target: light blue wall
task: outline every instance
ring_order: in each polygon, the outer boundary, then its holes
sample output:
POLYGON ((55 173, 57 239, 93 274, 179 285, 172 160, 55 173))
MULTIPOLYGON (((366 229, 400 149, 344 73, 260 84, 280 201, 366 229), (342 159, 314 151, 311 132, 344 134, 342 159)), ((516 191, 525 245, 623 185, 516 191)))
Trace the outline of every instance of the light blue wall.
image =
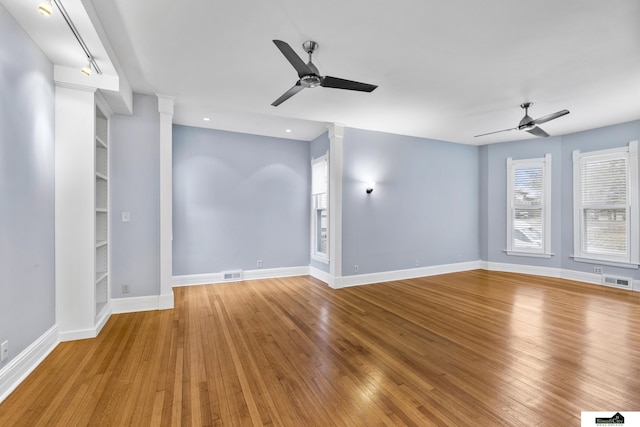
MULTIPOLYGON (((483 207, 481 228, 487 228, 487 235, 482 235, 481 246, 487 248, 487 256, 482 259, 493 262, 556 268, 593 273, 594 264, 575 262, 571 257, 573 253, 573 174, 572 152, 577 149, 583 152, 627 146, 630 141, 640 139, 640 120, 558 137, 540 138, 483 146, 482 151, 486 151, 486 167, 482 168, 480 180, 487 182, 487 203, 483 207), (555 255, 550 259, 509 256, 504 253, 506 242, 506 157, 515 159, 537 157, 541 157, 546 153, 552 153, 552 251, 555 255)), ((604 266, 605 273, 640 278, 639 270, 604 266)))
MULTIPOLYGON (((330 143, 329 139, 328 132, 326 132, 314 139, 310 144, 310 160, 316 158, 320 157, 324 155, 329 151, 330 143)), ((316 268, 320 270, 328 273, 330 269, 328 263, 321 262, 310 258, 310 266, 316 268)))
POLYGON ((135 94, 133 100, 133 116, 113 115, 110 121, 111 133, 110 143, 111 227, 111 292, 113 298, 159 295, 160 281, 160 226, 159 123, 157 97, 135 94), (121 221, 121 212, 130 212, 130 222, 126 223, 121 221), (129 285, 129 293, 123 295, 121 291, 123 283, 129 285))
POLYGON ((0 4, 0 341, 9 340, 9 358, 0 364, 0 370, 55 324, 54 191, 54 97, 53 68, 50 62, 0 4))
POLYGON ((263 269, 308 266, 310 242, 310 154, 308 142, 259 136, 184 126, 173 125, 173 275, 183 275, 217 273, 232 269, 257 270, 257 260, 263 260, 263 269))
POLYGON ((478 147, 404 136, 347 128, 344 135, 343 212, 343 275, 363 274, 479 260, 479 201, 478 197, 479 151, 478 147), (365 183, 370 180, 377 182, 372 194, 365 194, 365 183), (355 265, 360 266, 357 274, 354 270, 355 265))

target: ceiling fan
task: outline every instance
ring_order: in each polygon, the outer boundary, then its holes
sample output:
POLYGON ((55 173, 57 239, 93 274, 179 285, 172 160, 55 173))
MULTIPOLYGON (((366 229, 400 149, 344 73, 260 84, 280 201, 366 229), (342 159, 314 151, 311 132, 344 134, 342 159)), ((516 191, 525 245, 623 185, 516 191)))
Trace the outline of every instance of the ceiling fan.
POLYGON ((569 110, 562 110, 537 119, 532 119, 528 114, 528 109, 534 103, 527 102, 520 105, 525 111, 525 115, 516 127, 487 133, 474 136, 477 137, 484 136, 501 132, 516 130, 523 130, 536 136, 541 137, 548 137, 549 134, 536 125, 550 121, 563 116, 569 114, 569 110))
POLYGON ((318 44, 313 41, 307 41, 303 43, 303 49, 309 54, 309 62, 305 63, 286 42, 279 40, 273 40, 274 43, 298 73, 299 79, 296 84, 271 104, 273 106, 277 106, 305 88, 313 88, 319 86, 340 89, 352 90, 366 92, 371 92, 378 87, 374 85, 328 76, 321 76, 318 69, 312 62, 312 54, 318 48, 318 44))

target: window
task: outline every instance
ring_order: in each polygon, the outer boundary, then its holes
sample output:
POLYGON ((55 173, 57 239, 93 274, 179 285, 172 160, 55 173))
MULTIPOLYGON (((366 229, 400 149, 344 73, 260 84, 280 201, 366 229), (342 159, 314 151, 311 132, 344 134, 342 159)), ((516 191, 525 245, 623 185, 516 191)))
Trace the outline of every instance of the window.
POLYGON ((583 153, 576 150, 573 154, 574 194, 574 258, 579 261, 607 262, 616 265, 637 267, 639 263, 639 217, 638 210, 640 206, 638 202, 638 160, 637 141, 633 141, 627 147, 583 153))
POLYGON ((523 255, 547 257, 551 256, 550 245, 550 217, 551 157, 548 153, 544 158, 517 160, 507 159, 507 193, 507 247, 506 252, 511 255, 523 255))
POLYGON ((312 160, 312 183, 312 209, 311 228, 312 226, 311 241, 312 244, 311 253, 312 258, 328 263, 328 228, 329 224, 328 211, 327 183, 328 171, 328 158, 325 154, 324 156, 312 160))

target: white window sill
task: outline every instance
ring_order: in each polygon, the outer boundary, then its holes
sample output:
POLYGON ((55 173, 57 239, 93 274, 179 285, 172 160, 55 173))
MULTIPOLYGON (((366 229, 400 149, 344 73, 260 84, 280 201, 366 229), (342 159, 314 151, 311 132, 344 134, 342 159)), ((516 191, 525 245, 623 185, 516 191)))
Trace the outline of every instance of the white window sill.
POLYGON ((325 256, 315 255, 317 254, 312 254, 311 257, 311 259, 325 264, 329 264, 329 258, 325 256))
POLYGON ((619 262, 603 260, 599 259, 591 258, 587 258, 571 255, 570 258, 577 262, 589 263, 594 264, 625 268, 634 269, 638 269, 640 266, 636 263, 619 262))
POLYGON ((518 252, 514 251, 504 250, 504 251, 507 255, 514 256, 530 257, 541 258, 550 258, 555 255, 553 254, 540 253, 524 252, 518 252))

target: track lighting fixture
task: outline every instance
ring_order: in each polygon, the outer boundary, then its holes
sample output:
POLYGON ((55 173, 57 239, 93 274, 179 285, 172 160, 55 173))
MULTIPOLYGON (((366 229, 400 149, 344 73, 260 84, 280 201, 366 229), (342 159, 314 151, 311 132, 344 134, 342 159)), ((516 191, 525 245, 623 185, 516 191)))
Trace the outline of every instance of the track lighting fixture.
POLYGON ((88 59, 88 64, 81 69, 82 73, 88 76, 92 73, 92 67, 100 76, 102 72, 95 60, 88 47, 85 43, 80 34, 63 5, 61 0, 45 0, 40 3, 38 10, 43 16, 51 16, 53 9, 53 4, 55 4, 63 18, 72 32, 88 59))
POLYGON ((51 3, 49 0, 45 0, 40 3, 38 9, 41 15, 45 16, 49 16, 52 14, 52 10, 53 8, 51 3))

